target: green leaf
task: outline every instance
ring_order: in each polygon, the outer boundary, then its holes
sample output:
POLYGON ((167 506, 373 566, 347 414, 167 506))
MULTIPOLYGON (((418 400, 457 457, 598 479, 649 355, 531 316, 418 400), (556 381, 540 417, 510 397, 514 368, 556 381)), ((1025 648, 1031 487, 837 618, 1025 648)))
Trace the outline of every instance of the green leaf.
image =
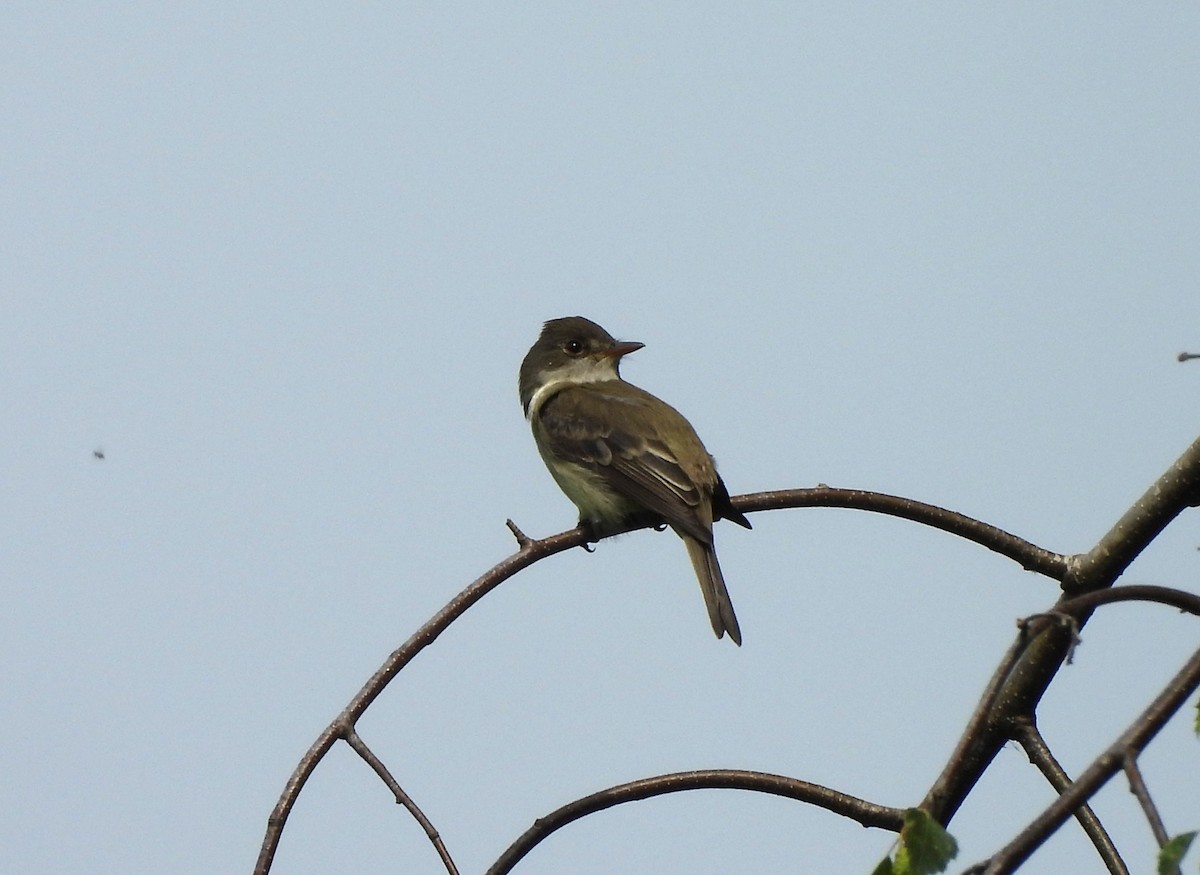
POLYGON ((1197 735, 1200 735, 1200 700, 1198 700, 1196 707, 1197 714, 1196 715, 1195 726, 1194 728, 1197 735))
POLYGON ((907 868, 898 875, 931 875, 942 872, 957 853, 957 844, 953 837, 925 812, 916 808, 906 810, 904 825, 901 832, 902 846, 898 855, 907 850, 907 868))
POLYGON ((1198 831, 1191 831, 1174 837, 1160 849, 1157 860, 1157 875, 1174 875, 1198 831))
POLYGON ((895 875, 890 857, 885 857, 871 874, 873 875, 895 875))
POLYGON ((897 848, 892 859, 881 862, 872 875, 934 875, 943 871, 957 853, 957 842, 943 828, 924 811, 915 808, 906 810, 897 848))

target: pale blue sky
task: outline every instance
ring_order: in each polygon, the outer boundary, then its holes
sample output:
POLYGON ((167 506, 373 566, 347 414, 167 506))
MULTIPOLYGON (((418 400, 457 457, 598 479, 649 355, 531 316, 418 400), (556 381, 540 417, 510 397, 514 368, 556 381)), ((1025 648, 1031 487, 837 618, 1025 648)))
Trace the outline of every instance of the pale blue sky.
MULTIPOLYGON (((1087 549, 1196 436, 1200 364, 1176 364, 1176 352, 1199 349, 1200 9, 1182 4, 468 4, 12 3, 0 9, 0 404, 3 743, 0 747, 0 870, 11 872, 250 872, 268 815, 298 757, 388 653, 468 582, 514 549, 506 516, 536 537, 570 527, 574 510, 546 474, 519 411, 515 370, 544 319, 580 313, 645 346, 623 372, 691 417, 735 493, 824 483, 894 492, 961 510, 1064 553, 1087 549)), ((746 646, 715 641, 681 545, 645 532, 551 559, 499 588, 413 663, 360 723, 361 732, 438 826, 463 872, 479 872, 540 814, 608 785, 676 769, 726 767, 782 772, 891 805, 916 804, 935 777, 1020 617, 1051 605, 1055 586, 975 547, 911 524, 840 510, 756 514, 752 533, 723 524, 716 535, 746 646)), ((568 827, 527 857, 520 872, 869 872, 892 838, 787 800, 710 791, 640 803, 568 827)), ((1196 623, 1158 606, 1104 610, 1044 702, 1041 726, 1068 769, 1078 772, 1148 702, 1196 645, 1196 623)), ((287 827, 275 873, 439 871, 429 844, 363 764, 341 748, 318 769, 287 827)), ((952 826, 966 864, 988 855, 1051 799, 1019 750, 1007 749, 952 826)), ((1198 828, 1199 743, 1178 719, 1144 760, 1172 831, 1198 828)), ((1168 531, 1127 579, 1194 588, 1200 532, 1193 514, 1168 531)), ((1149 868, 1150 834, 1121 781, 1097 801, 1136 872, 1149 868)), ((1099 871, 1077 828, 1067 827, 1025 872, 1099 871)))

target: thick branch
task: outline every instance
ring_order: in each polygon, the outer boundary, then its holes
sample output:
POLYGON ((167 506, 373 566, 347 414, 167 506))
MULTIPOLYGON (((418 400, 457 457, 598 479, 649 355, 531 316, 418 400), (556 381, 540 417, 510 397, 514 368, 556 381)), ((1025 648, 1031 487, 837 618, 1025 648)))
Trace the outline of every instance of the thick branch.
POLYGON ((1200 494, 1200 440, 1196 440, 1175 462, 1131 507, 1089 552, 1072 558, 1068 575, 1064 582, 1064 591, 1072 595, 1109 587, 1128 566, 1184 509, 1195 505, 1200 494))
MULTIPOLYGON (((954 754, 921 806, 945 826, 1021 721, 1032 720, 1038 703, 1076 640, 1059 624, 1047 622, 1029 640, 998 691, 986 704, 982 699, 976 710, 987 708, 987 714, 972 719, 954 754)), ((1087 554, 1071 557, 1063 584, 1064 592, 1075 596, 1108 588, 1143 549, 1183 510, 1195 503, 1200 491, 1200 440, 1196 440, 1087 554)), ((1089 615, 1085 611, 1076 616, 1079 627, 1085 624, 1089 615)), ((1065 596, 1059 606, 1071 603, 1065 596)))
POLYGON ((738 789, 767 793, 806 802, 852 819, 867 827, 875 827, 899 832, 903 825, 903 810, 879 805, 818 785, 783 776, 750 771, 728 770, 704 770, 657 776, 609 788, 574 801, 539 819, 503 853, 489 869, 486 875, 504 875, 537 845, 555 831, 580 818, 617 805, 671 793, 699 789, 738 789))
POLYGON ((919 806, 944 825, 948 823, 1017 725, 1006 718, 1011 706, 1001 704, 1002 697, 1012 692, 1011 682, 1032 642, 1042 648, 1055 647, 1063 658, 1075 642, 1075 626, 1065 615, 1039 615, 1018 623, 1018 635, 993 674, 958 743, 942 772, 919 806))
POLYGON ((983 872, 987 875, 1005 875, 1015 870, 1068 818, 1124 766, 1126 760, 1137 756, 1200 685, 1200 650, 1198 650, 1151 704, 1119 738, 1104 752, 1037 818, 1007 845, 985 863, 967 870, 983 872))

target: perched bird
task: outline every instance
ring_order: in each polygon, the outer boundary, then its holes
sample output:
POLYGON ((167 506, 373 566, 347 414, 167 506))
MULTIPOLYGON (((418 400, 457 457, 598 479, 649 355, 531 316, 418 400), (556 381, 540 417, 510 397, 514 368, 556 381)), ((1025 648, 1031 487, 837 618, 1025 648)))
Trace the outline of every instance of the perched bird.
POLYGON ((645 346, 639 342, 617 342, 608 332, 590 320, 577 316, 549 320, 520 366, 519 395, 540 454, 561 489, 580 511, 580 522, 598 538, 630 522, 642 520, 668 524, 683 540, 702 590, 714 632, 719 639, 726 633, 740 647, 741 633, 714 549, 713 522, 723 517, 750 529, 748 518, 734 507, 712 459, 690 424, 678 411, 653 395, 620 379, 620 358, 645 346))

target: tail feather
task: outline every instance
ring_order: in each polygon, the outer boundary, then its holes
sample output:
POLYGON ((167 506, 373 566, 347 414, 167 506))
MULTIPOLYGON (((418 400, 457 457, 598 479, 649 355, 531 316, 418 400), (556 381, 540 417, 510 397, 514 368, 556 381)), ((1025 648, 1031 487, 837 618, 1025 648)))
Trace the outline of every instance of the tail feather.
POLYGON ((700 585, 714 632, 719 639, 727 633, 733 642, 740 647, 742 642, 740 630, 729 594, 713 546, 704 544, 692 537, 683 535, 683 539, 700 585))

